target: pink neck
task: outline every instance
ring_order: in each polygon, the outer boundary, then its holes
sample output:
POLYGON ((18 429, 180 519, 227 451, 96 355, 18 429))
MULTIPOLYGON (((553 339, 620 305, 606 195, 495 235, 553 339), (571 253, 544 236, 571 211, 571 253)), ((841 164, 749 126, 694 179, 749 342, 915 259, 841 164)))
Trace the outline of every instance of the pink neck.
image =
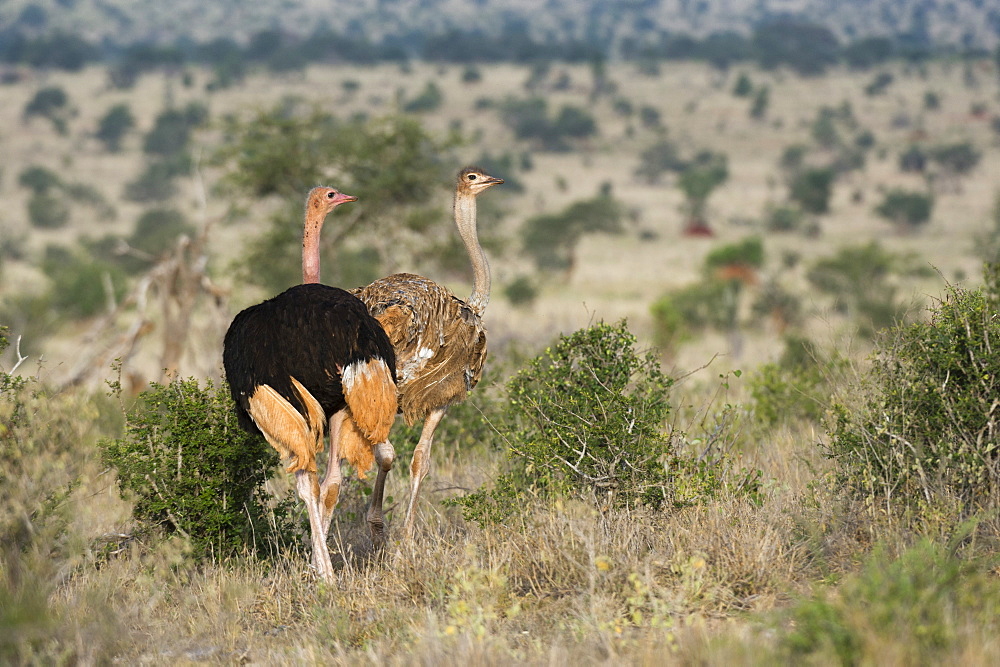
POLYGON ((320 230, 323 220, 315 220, 315 216, 309 215, 306 221, 304 232, 302 251, 302 280, 304 284, 320 283, 320 257, 319 244, 320 230))

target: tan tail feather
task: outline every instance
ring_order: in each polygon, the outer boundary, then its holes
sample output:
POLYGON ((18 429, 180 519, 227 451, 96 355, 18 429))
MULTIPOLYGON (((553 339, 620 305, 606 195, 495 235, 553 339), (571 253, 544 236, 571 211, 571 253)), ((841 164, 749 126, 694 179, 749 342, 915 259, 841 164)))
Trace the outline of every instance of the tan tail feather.
POLYGON ((375 463, 374 447, 371 441, 364 436, 349 413, 341 425, 339 452, 341 459, 347 460, 355 470, 361 479, 365 479, 367 473, 375 463))
POLYGON ((271 446, 275 448, 281 458, 294 458, 286 470, 291 473, 300 470, 316 472, 315 454, 322 449, 323 427, 322 409, 311 395, 293 378, 293 382, 307 406, 307 416, 303 416, 283 397, 269 385, 259 385, 249 400, 248 412, 271 446), (320 418, 316 419, 310 400, 319 411, 320 418))
POLYGON ((387 442, 397 409, 397 390, 390 370, 383 360, 372 359, 367 362, 356 362, 343 373, 345 399, 350 410, 353 421, 364 436, 371 443, 387 442))
POLYGON ((318 454, 322 452, 324 448, 323 436, 326 419, 324 411, 316 398, 295 378, 291 377, 291 382, 305 406, 307 411, 306 420, 310 425, 311 429, 315 431, 317 435, 315 442, 315 447, 314 452, 318 454))

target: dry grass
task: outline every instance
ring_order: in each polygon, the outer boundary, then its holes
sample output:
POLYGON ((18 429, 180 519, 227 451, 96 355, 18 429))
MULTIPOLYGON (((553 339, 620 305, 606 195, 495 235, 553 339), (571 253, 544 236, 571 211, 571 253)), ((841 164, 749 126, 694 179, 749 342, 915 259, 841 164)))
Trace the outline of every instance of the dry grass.
MULTIPOLYGON (((640 512, 602 515, 575 503, 532 505, 518 523, 484 530, 437 502, 457 489, 474 489, 495 475, 503 455, 468 442, 438 442, 415 544, 392 542, 381 557, 371 556, 359 520, 363 500, 358 487, 345 488, 334 543, 340 569, 337 586, 322 586, 307 570, 308 553, 286 553, 272 562, 244 560, 198 566, 186 561, 183 543, 169 541, 132 542, 114 554, 102 536, 132 530, 110 475, 95 462, 93 439, 114 431, 82 392, 67 412, 88 428, 70 429, 65 415, 37 423, 38 435, 58 436, 81 484, 74 492, 65 550, 54 555, 44 533, 19 557, 5 551, 3 595, 32 599, 10 577, 20 567, 45 584, 27 626, 42 629, 23 661, 100 663, 427 664, 763 664, 785 659, 776 612, 852 571, 877 541, 903 551, 913 535, 847 503, 828 489, 829 465, 816 445, 824 434, 817 423, 758 429, 744 411, 731 436, 734 453, 764 474, 760 502, 725 496, 698 507, 656 515, 640 512)), ((845 245, 876 239, 895 252, 912 252, 950 278, 979 275, 974 235, 986 228, 1000 170, 1000 151, 986 121, 969 115, 973 102, 996 108, 997 72, 982 72, 978 88, 963 86, 960 65, 933 63, 924 77, 892 65, 897 80, 887 95, 871 98, 860 92, 870 76, 838 71, 814 80, 750 70, 754 83, 771 85, 772 108, 765 123, 753 121, 730 91, 732 81, 698 65, 672 64, 657 78, 640 76, 624 65, 609 68, 621 97, 659 109, 672 137, 686 152, 706 148, 727 152, 732 177, 710 200, 709 211, 718 240, 681 238, 680 194, 672 185, 646 186, 632 176, 640 150, 656 138, 614 114, 608 101, 588 104, 588 70, 569 66, 573 87, 550 97, 550 105, 586 104, 595 112, 602 135, 579 153, 533 155, 535 169, 521 175, 528 192, 505 200, 505 230, 512 238, 524 218, 592 195, 604 181, 637 212, 636 228, 621 237, 584 239, 576 271, 566 281, 550 280, 531 310, 516 309, 495 296, 487 315, 492 341, 524 350, 595 320, 627 316, 634 331, 650 341, 649 303, 665 289, 696 280, 704 255, 717 245, 754 233, 765 206, 785 198, 776 167, 783 148, 805 138, 818 108, 850 101, 860 124, 873 130, 884 155, 837 187, 820 238, 768 234, 766 274, 778 274, 782 253, 797 253, 803 260, 782 277, 805 291, 804 265, 845 245), (881 190, 896 185, 919 186, 914 177, 898 173, 895 155, 909 143, 913 129, 895 129, 890 119, 903 110, 917 118, 930 143, 970 139, 985 155, 959 194, 939 195, 933 219, 923 233, 902 237, 871 212, 881 190), (926 89, 942 95, 941 111, 919 111, 926 89)), ((50 74, 5 89, 0 112, 4 234, 27 235, 25 261, 5 261, 3 295, 29 292, 46 285, 36 259, 47 242, 72 243, 80 236, 129 231, 142 209, 119 199, 121 187, 142 168, 138 135, 131 137, 121 155, 106 155, 89 135, 110 105, 127 101, 145 132, 169 95, 178 104, 202 98, 207 73, 195 70, 191 90, 158 75, 144 76, 133 91, 109 91, 99 68, 78 75, 50 74), (55 168, 68 180, 94 184, 119 208, 117 220, 98 220, 82 209, 70 230, 40 232, 29 227, 17 174, 31 163, 55 168), (65 138, 40 119, 23 125, 19 113, 38 86, 64 85, 78 111, 65 138)), ((392 112, 397 89, 412 95, 433 78, 445 93, 446 105, 425 122, 440 131, 458 120, 474 142, 458 151, 461 162, 505 150, 513 141, 493 112, 476 110, 476 98, 523 94, 524 68, 485 67, 482 85, 462 85, 459 68, 417 65, 404 77, 396 67, 348 68, 310 67, 303 75, 277 79, 254 74, 244 85, 207 98, 213 118, 269 106, 285 95, 298 95, 344 114, 392 112), (344 94, 344 80, 362 82, 357 95, 344 94)), ((733 355, 723 334, 708 334, 681 349, 673 363, 680 373, 720 354, 713 364, 682 384, 674 400, 691 439, 705 436, 725 403, 745 403, 740 380, 730 375, 731 392, 718 394, 718 374, 768 361, 781 349, 775 330, 746 331, 742 355, 733 355)), ((245 221, 213 228, 213 263, 238 304, 245 295, 225 277, 246 236, 264 228, 266 201, 245 221)), ((944 662, 987 665, 1000 651, 990 622, 963 622, 944 662)), ((821 298, 804 292, 811 336, 855 359, 865 354, 821 298)), ((51 378, 80 353, 76 327, 46 342, 44 375, 51 378)), ((221 332, 203 335, 180 372, 214 373, 218 367, 221 332)), ((902 664, 909 653, 890 637, 876 636, 866 663, 902 664)), ((491 262, 499 286, 528 268, 514 245, 491 262)), ((36 500, 31 482, 47 475, 43 466, 29 470, 14 506, 29 509, 36 500)), ((920 279, 898 285, 903 295, 937 294, 939 279, 920 279)), ((399 460, 386 494, 405 496, 407 460, 399 460)), ((145 349, 130 364, 155 378, 156 350, 145 349)), ((175 203, 194 219, 201 215, 188 182, 175 203)), ((227 203, 210 197, 206 218, 220 220, 227 203)), ((948 534, 947 513, 927 533, 948 534)), ((199 139, 208 152, 217 138, 209 130, 199 139)))

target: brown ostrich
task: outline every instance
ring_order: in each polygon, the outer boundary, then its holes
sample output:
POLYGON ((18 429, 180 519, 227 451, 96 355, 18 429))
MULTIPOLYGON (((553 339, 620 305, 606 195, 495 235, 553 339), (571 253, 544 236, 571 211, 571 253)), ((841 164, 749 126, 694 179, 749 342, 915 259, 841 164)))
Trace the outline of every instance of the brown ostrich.
POLYGON ((357 199, 324 186, 312 189, 307 200, 303 246, 303 283, 237 314, 224 339, 223 363, 241 427, 263 436, 283 458, 291 459, 287 471, 295 474, 297 491, 307 508, 311 531, 313 563, 320 577, 329 582, 335 578, 326 540, 333 512, 338 500, 341 482, 341 459, 346 459, 362 475, 377 461, 378 469, 367 518, 375 544, 383 539, 382 499, 385 479, 395 456, 388 437, 398 407, 394 373, 395 357, 389 338, 361 301, 344 290, 319 284, 319 234, 325 218, 337 205, 357 199), (342 448, 338 430, 347 412, 365 439, 349 441, 342 448), (318 479, 316 457, 324 448, 324 428, 329 423, 330 449, 323 481, 318 479))
MULTIPOLYGON (((474 274, 473 289, 468 301, 462 301, 446 288, 424 277, 407 273, 395 274, 353 291, 366 305, 388 334, 396 355, 396 375, 399 394, 399 409, 408 425, 423 418, 423 428, 411 462, 410 494, 404 528, 406 537, 412 537, 416 502, 422 480, 427 475, 434 432, 450 405, 464 400, 467 394, 480 380, 486 356, 486 331, 481 317, 489 300, 491 280, 487 259, 478 238, 476 198, 490 187, 505 182, 476 167, 467 167, 458 174, 454 203, 454 219, 471 261, 474 274)), ((341 429, 342 446, 363 436, 352 425, 341 429)))

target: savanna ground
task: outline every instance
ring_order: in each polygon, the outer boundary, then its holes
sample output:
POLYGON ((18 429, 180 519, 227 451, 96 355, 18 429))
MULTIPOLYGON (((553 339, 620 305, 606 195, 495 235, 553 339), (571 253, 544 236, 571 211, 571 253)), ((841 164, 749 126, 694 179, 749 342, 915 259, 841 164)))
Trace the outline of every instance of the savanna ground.
MULTIPOLYGON (((522 94, 529 71, 515 66, 484 66, 480 83, 463 83, 458 66, 309 67, 302 75, 252 74, 243 84, 207 94, 207 73, 192 69, 193 85, 159 74, 143 75, 132 90, 110 89, 102 68, 75 74, 39 74, 2 89, 4 242, 17 250, 3 259, 3 295, 9 302, 46 289, 39 259, 48 243, 73 244, 85 235, 128 234, 145 205, 119 198, 124 184, 142 170, 141 135, 164 107, 202 100, 213 120, 270 106, 285 96, 299 96, 337 115, 389 113, 434 80, 445 102, 419 119, 431 133, 460 129, 468 141, 452 150, 455 169, 487 155, 530 153, 531 168, 513 171, 524 192, 489 192, 501 213, 491 253, 495 290, 486 318, 493 344, 488 377, 439 430, 415 542, 392 541, 382 556, 373 556, 357 523, 365 504, 361 482, 344 489, 333 538, 342 568, 336 586, 319 585, 309 571, 307 550, 288 548, 272 557, 193 561, 182 537, 139 532, 95 443, 121 435, 123 411, 102 392, 111 367, 26 406, 21 423, 6 405, 3 442, 10 445, 2 497, 12 538, 4 548, 0 647, 20 662, 146 663, 529 663, 754 664, 807 660, 822 664, 997 663, 996 515, 979 516, 972 523, 945 498, 912 516, 859 501, 841 485, 827 454, 829 413, 778 405, 779 418, 765 419, 748 383, 787 347, 775 321, 749 316, 754 293, 775 282, 802 304, 795 331, 844 363, 824 366, 821 409, 857 396, 872 344, 849 307, 844 313, 807 276, 819 260, 868 242, 931 271, 892 271, 885 277, 891 298, 918 319, 927 296, 942 295, 945 281, 977 285, 993 222, 1000 149, 990 122, 997 114, 998 75, 991 64, 954 62, 886 66, 895 78, 882 94, 865 94, 875 74, 834 70, 816 79, 746 68, 722 74, 704 66, 676 64, 650 76, 625 65, 608 67, 616 93, 591 100, 592 72, 586 67, 553 67, 552 80, 567 71, 570 85, 543 92, 551 107, 583 105, 594 115, 599 133, 562 152, 542 152, 517 139, 482 99, 522 94), (659 339, 650 307, 665 292, 698 282, 709 252, 755 235, 763 238, 764 260, 740 293, 739 317, 727 328, 706 327, 676 340, 661 361, 674 384, 666 430, 679 448, 698 453, 710 443, 727 453, 735 468, 762 471, 753 495, 727 487, 691 506, 666 510, 603 507, 577 498, 527 497, 522 512, 498 525, 481 526, 441 500, 488 484, 506 465, 507 432, 491 426, 509 375, 557 334, 624 317, 644 346, 659 339), (875 139, 862 167, 837 177, 827 213, 808 216, 808 232, 767 230, 766 211, 788 199, 780 162, 787 147, 800 142, 821 162, 831 150, 815 147, 814 125, 821 107, 844 108, 875 139), (518 233, 524 219, 595 195, 605 182, 630 211, 623 234, 583 236, 571 270, 539 274, 520 248, 518 233), (906 232, 873 213, 884 192, 895 187, 926 191, 925 175, 901 172, 898 156, 913 144, 939 145, 968 141, 982 153, 978 166, 952 184, 935 183, 930 221, 906 232), (653 185, 636 176, 641 151, 665 136, 686 156, 705 149, 727 154, 729 177, 707 200, 711 238, 684 237, 684 198, 669 173, 653 185), (98 189, 118 212, 111 220, 81 206, 62 229, 36 229, 26 215, 29 194, 17 174, 35 164, 98 189), (107 153, 92 136, 101 114, 117 102, 128 102, 138 123, 120 153, 107 153), (64 135, 42 117, 24 121, 21 112, 40 86, 63 86, 73 106, 64 135), (750 117, 750 100, 731 93, 740 71, 771 92, 763 118, 750 117), (502 296, 503 287, 525 274, 539 285, 533 302, 516 306, 502 296), (656 109, 665 130, 615 110, 615 98, 656 109), (939 105, 927 109, 926 93, 938 95, 939 105)), ((222 137, 211 123, 194 139, 205 160, 171 202, 193 220, 212 223, 207 257, 230 315, 265 294, 234 279, 243 244, 277 205, 268 199, 244 201, 243 214, 229 215, 231 200, 212 189, 226 170, 207 159, 222 137)), ((94 320, 64 321, 54 314, 42 342, 23 339, 20 373, 59 388, 74 361, 86 355, 94 320)), ((179 374, 218 380, 220 341, 227 321, 207 309, 192 317, 192 341, 181 358, 179 374)), ((125 362, 125 373, 148 382, 159 378, 161 321, 152 314, 152 332, 125 362)), ((400 456, 387 492, 402 506, 414 433, 403 428, 393 439, 400 456)), ((401 252, 390 268, 434 273, 401 252)), ((269 486, 279 498, 288 493, 288 481, 279 473, 269 486)), ((446 218, 449 182, 433 194, 446 218)), ((124 311, 116 323, 125 330, 135 319, 124 311)), ((469 286, 450 280, 459 295, 469 286)))

